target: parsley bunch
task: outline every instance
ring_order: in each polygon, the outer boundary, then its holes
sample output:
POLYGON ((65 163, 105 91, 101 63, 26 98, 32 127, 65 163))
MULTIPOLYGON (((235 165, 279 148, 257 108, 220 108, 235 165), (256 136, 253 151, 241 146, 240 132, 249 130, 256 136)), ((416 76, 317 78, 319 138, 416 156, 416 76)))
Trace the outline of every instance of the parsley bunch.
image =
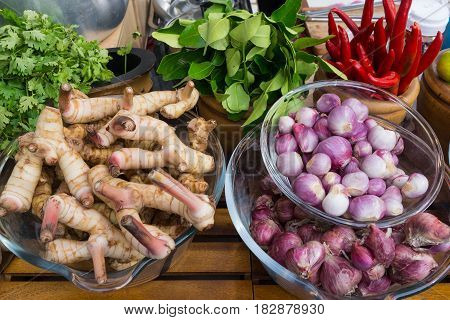
POLYGON ((94 81, 106 81, 112 79, 113 73, 105 66, 110 59, 107 50, 100 48, 97 41, 88 41, 75 31, 76 26, 66 26, 54 22, 46 15, 28 10, 23 12, 23 16, 16 15, 13 11, 6 9, 0 9, 0 16, 8 23, 0 28, 0 149, 4 149, 11 141, 23 132, 34 130, 38 115, 46 103, 57 102, 60 84, 69 83, 86 94, 94 81))

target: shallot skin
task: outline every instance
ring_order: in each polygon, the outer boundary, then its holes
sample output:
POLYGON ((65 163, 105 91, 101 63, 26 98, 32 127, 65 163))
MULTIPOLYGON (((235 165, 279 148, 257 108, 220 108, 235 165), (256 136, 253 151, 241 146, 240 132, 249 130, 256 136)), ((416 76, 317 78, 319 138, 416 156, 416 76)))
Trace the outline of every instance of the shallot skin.
POLYGON ((270 219, 260 220, 255 222, 250 225, 250 230, 253 238, 260 246, 265 247, 269 246, 272 242, 274 238, 282 232, 281 227, 275 221, 270 219))
POLYGON ((301 238, 297 234, 290 232, 284 232, 277 235, 273 240, 269 248, 268 253, 273 259, 282 265, 285 266, 286 253, 292 248, 299 247, 303 245, 301 238))
POLYGON ((387 291, 391 285, 391 281, 389 277, 387 276, 383 276, 383 277, 377 280, 371 281, 369 282, 363 281, 359 284, 358 289, 362 296, 367 296, 372 295, 381 294, 387 291))
POLYGON ((404 245, 400 244, 395 247, 395 257, 392 262, 391 275, 392 280, 401 284, 407 284, 421 281, 427 277, 438 265, 432 256, 423 252, 417 252, 404 245))
POLYGON ((364 195, 353 198, 351 202, 350 201, 349 211, 353 219, 357 221, 367 222, 371 222, 380 220, 384 216, 386 211, 386 207, 383 200, 378 197, 371 195, 364 195))
POLYGON ((414 247, 419 247, 433 245, 438 245, 442 243, 450 241, 450 227, 431 214, 426 212, 422 212, 410 218, 406 221, 404 229, 406 240, 408 244, 414 247))
POLYGON ((295 247, 289 250, 286 254, 286 267, 291 271, 306 279, 310 278, 311 274, 317 272, 322 264, 326 255, 324 246, 320 242, 316 241, 309 241, 304 245, 300 247, 295 247))
POLYGON ((362 278, 362 274, 361 271, 355 268, 345 259, 339 256, 327 255, 322 265, 320 275, 321 283, 325 291, 335 295, 344 296, 353 293, 357 287, 362 278))
POLYGON ((321 242, 325 243, 328 247, 332 254, 339 255, 343 251, 350 254, 353 244, 357 239, 355 232, 351 228, 343 226, 336 226, 331 229, 327 231, 322 235, 321 242))
POLYGON ((369 224, 369 234, 366 239, 364 243, 371 251, 374 255, 378 262, 383 264, 386 267, 390 266, 395 255, 395 243, 393 239, 374 224, 369 224))

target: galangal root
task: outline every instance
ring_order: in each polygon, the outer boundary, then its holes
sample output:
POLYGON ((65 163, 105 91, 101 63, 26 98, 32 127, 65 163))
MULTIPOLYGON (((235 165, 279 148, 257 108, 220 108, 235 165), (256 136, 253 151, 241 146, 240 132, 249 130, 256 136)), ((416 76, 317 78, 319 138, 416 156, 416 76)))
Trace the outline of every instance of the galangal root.
POLYGON ((195 89, 192 81, 189 81, 183 89, 174 91, 157 91, 135 96, 131 87, 125 89, 123 97, 80 98, 75 95, 70 85, 66 84, 61 86, 59 101, 59 107, 61 110, 64 121, 69 124, 94 122, 115 114, 122 109, 141 115, 148 115, 159 111, 163 116, 169 119, 177 118, 187 111, 193 108, 197 102, 199 97, 199 92, 195 89))
POLYGON ((214 222, 214 215, 215 209, 207 197, 202 197, 191 192, 170 176, 161 171, 153 171, 149 174, 149 178, 155 185, 128 182, 111 176, 106 166, 99 165, 92 168, 88 173, 89 181, 93 188, 95 195, 116 211, 116 219, 119 223, 126 236, 131 242, 134 248, 147 257, 164 256, 168 255, 174 246, 173 240, 163 232, 154 226, 144 225, 139 215, 139 211, 144 207, 148 207, 179 215, 192 224, 199 230, 203 230, 212 226, 214 222))
POLYGON ((108 257, 125 261, 130 260, 137 260, 143 257, 139 253, 132 248, 122 233, 112 226, 108 219, 94 209, 87 209, 81 206, 75 198, 64 194, 58 194, 50 197, 45 205, 40 237, 42 242, 47 243, 46 259, 59 263, 73 263, 92 258, 96 280, 100 284, 105 283, 107 279, 106 272, 105 257, 108 257), (56 228, 58 222, 62 223, 72 228, 89 233, 89 238, 85 242, 63 239, 54 240, 56 228))
POLYGON ((121 110, 110 122, 108 130, 112 135, 126 140, 143 141, 154 141, 163 148, 158 151, 149 151, 136 148, 124 148, 112 154, 109 161, 113 173, 117 173, 121 170, 138 169, 148 169, 165 167, 170 166, 181 172, 200 173, 204 173, 211 172, 214 168, 214 159, 210 156, 186 146, 178 137, 173 128, 163 121, 147 116, 141 116, 133 114, 127 111, 121 110))
POLYGON ((57 263, 69 264, 92 259, 95 277, 99 284, 107 282, 106 264, 117 270, 129 268, 144 258, 164 259, 175 249, 175 239, 183 232, 192 226, 200 230, 211 228, 214 223, 215 204, 204 194, 209 187, 203 175, 214 170, 214 158, 207 154, 209 135, 215 126, 214 122, 199 118, 191 120, 188 126, 189 147, 179 139, 174 128, 159 119, 157 111, 167 118, 175 118, 194 107, 198 98, 198 92, 190 81, 184 88, 176 91, 154 92, 136 97, 128 87, 123 96, 90 99, 67 85, 61 86, 60 109, 45 107, 37 120, 36 130, 19 138, 19 148, 14 169, 0 196, 0 216, 13 212, 24 213, 29 210, 41 220, 40 241, 45 243, 46 250, 43 257, 57 263), (163 168, 172 174, 176 179, 161 169, 163 168))

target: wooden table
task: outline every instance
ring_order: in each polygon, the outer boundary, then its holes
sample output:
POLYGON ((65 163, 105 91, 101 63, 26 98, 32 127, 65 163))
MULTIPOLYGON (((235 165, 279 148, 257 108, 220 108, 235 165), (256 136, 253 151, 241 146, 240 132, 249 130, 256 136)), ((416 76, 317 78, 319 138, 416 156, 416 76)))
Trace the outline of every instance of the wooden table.
MULTIPOLYGON (((237 234, 226 209, 218 209, 216 216, 216 226, 210 231, 197 235, 184 256, 178 263, 154 281, 134 287, 106 293, 92 293, 79 289, 60 276, 33 266, 18 258, 14 258, 0 275, 0 299, 149 299, 296 299, 273 282, 264 270, 260 263, 250 252, 237 234)), ((450 299, 450 283, 441 283, 411 299, 450 299)))

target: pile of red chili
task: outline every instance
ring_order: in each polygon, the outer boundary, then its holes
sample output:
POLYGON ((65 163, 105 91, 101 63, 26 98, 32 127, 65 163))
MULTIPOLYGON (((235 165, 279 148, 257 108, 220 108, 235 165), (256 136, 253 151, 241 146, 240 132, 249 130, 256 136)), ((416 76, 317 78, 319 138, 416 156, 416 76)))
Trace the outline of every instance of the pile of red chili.
POLYGON ((364 7, 360 27, 344 12, 337 8, 331 9, 328 15, 329 33, 335 37, 327 41, 326 46, 331 58, 331 63, 340 70, 346 74, 349 79, 365 82, 388 90, 397 95, 403 94, 408 88, 412 80, 424 71, 433 61, 439 53, 444 37, 440 31, 422 56, 422 36, 420 27, 416 22, 411 28, 410 32, 406 33, 407 20, 412 0, 402 0, 397 12, 393 0, 383 0, 386 23, 384 27, 384 18, 378 19, 376 23, 372 22, 374 7, 374 0, 366 0, 364 7), (350 41, 346 31, 341 26, 337 26, 333 14, 337 14, 346 25, 353 35, 353 39, 350 41))

